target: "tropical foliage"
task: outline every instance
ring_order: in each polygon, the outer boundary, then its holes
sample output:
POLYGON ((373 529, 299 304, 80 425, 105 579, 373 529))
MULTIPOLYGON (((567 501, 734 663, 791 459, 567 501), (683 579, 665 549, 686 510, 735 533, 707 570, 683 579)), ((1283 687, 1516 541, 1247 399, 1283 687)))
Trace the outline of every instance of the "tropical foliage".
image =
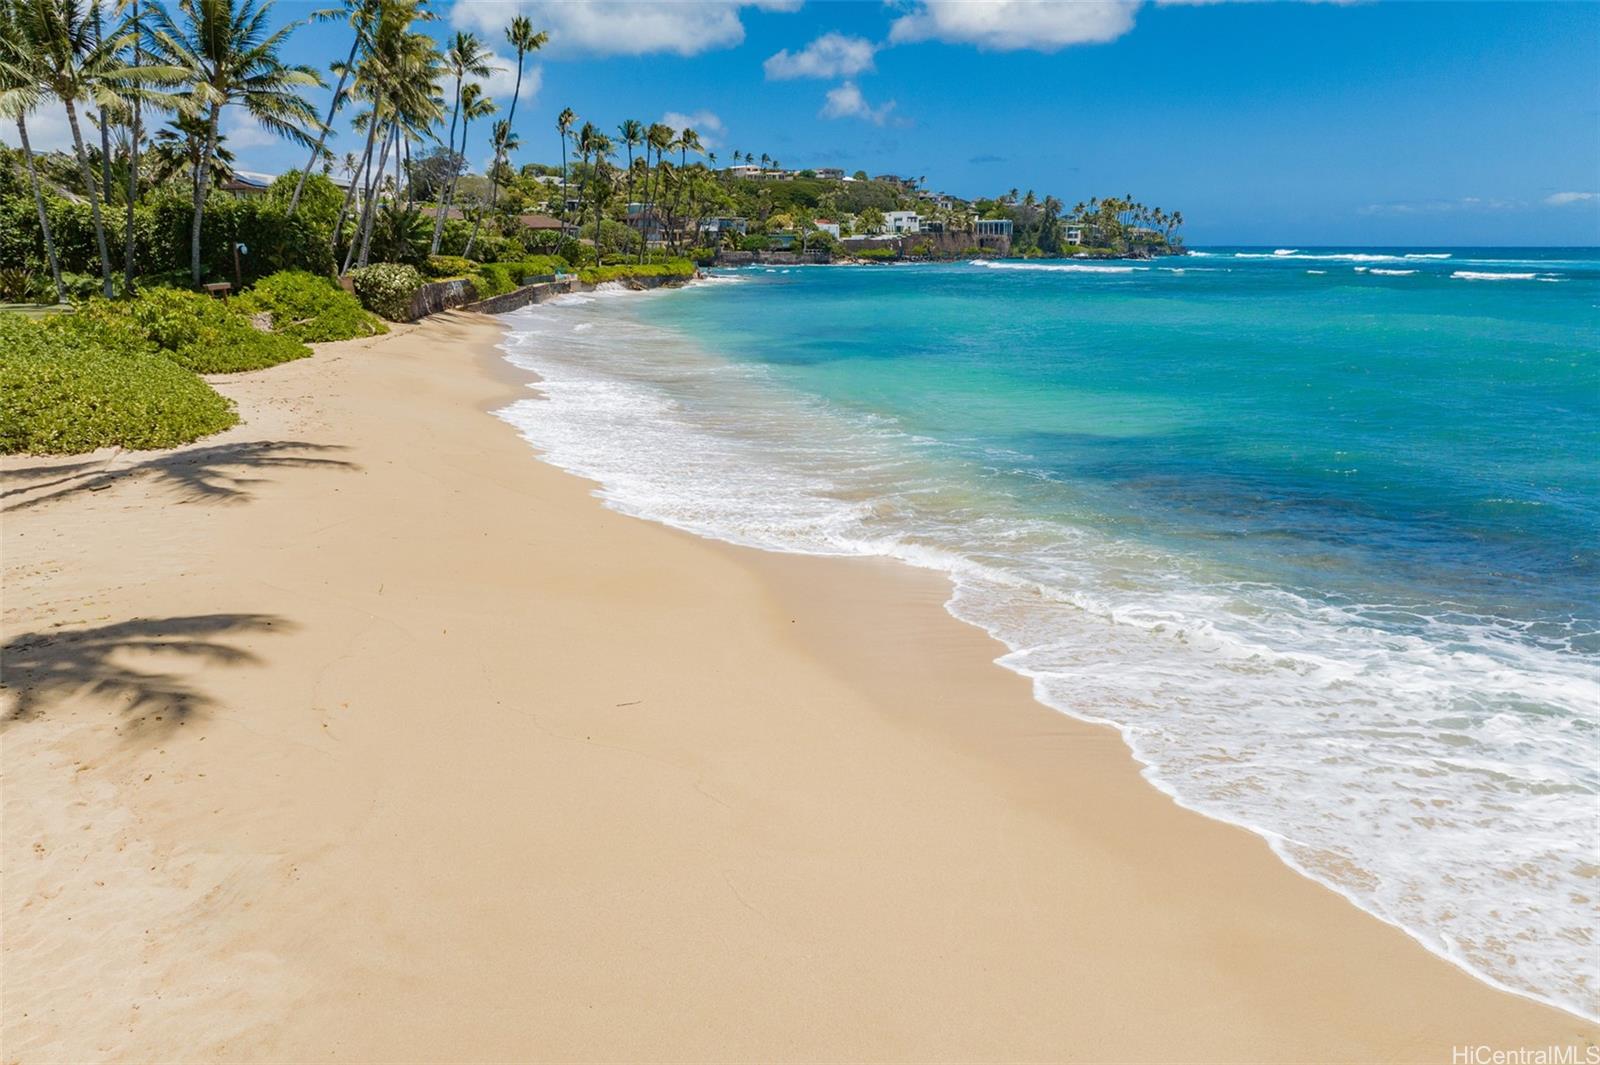
POLYGON ((328 278, 301 271, 285 271, 263 279, 238 301, 246 313, 270 313, 273 332, 302 343, 312 343, 343 340, 385 333, 388 329, 380 320, 363 308, 356 298, 328 278))
POLYGON ((0 452, 79 453, 107 446, 141 449, 173 447, 229 427, 238 421, 230 402, 193 373, 155 352, 146 342, 131 334, 100 337, 88 344, 68 330, 53 329, 14 313, 0 315, 0 442, 0 452))

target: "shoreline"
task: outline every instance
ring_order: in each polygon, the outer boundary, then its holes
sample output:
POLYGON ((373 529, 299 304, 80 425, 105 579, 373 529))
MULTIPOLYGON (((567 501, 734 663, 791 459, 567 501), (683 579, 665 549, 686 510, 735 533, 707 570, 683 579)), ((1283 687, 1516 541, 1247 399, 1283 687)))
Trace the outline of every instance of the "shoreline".
POLYGON ((608 510, 583 482, 538 460, 509 424, 483 415, 527 394, 527 378, 498 352, 499 322, 453 313, 375 340, 320 346, 315 358, 218 382, 245 414, 244 426, 171 453, 7 460, 6 630, 12 661, 45 697, 32 715, 4 725, 6 974, 56 972, 45 986, 8 981, 5 1060, 148 1059, 982 1058, 1448 1060, 1452 1045, 1582 1045, 1594 1026, 1483 984, 1284 865, 1256 835, 1179 808, 1145 781, 1118 734, 1042 706, 1021 676, 993 667, 998 642, 944 612, 945 578, 885 561, 770 554, 714 542, 608 510), (258 658, 154 649, 174 633, 258 658), (189 692, 176 722, 158 709, 189 692))
MULTIPOLYGON (((952 569, 894 554, 857 554, 811 551, 796 545, 778 546, 740 539, 714 527, 684 525, 604 497, 605 482, 581 469, 555 461, 531 440, 527 441, 540 460, 595 486, 595 496, 617 513, 742 553, 884 565, 925 575, 944 589, 937 604, 949 618, 983 635, 990 663, 1028 683, 1031 698, 1041 707, 1094 729, 1106 729, 1116 734, 1145 784, 1182 810, 1216 823, 1245 832, 1263 842, 1284 867, 1336 896, 1359 911, 1400 932, 1435 957, 1494 990, 1555 1010, 1585 1024, 1600 1024, 1600 1019, 1554 996, 1504 983, 1474 963, 1467 954, 1450 952, 1446 944, 1432 941, 1426 931, 1414 928, 1372 906, 1355 891, 1312 870, 1291 851, 1294 839, 1218 806, 1190 800, 1176 784, 1160 776, 1161 764, 1140 750, 1135 729, 1111 716, 1094 716, 1052 701, 1038 689, 1041 676, 1014 660, 1026 649, 1007 642, 1003 632, 956 609, 962 582, 952 569)), ((517 363, 510 349, 502 344, 500 361, 536 384, 540 373, 530 365, 517 363)), ((516 427, 515 419, 505 417, 509 405, 489 410, 516 427)), ((885 265, 880 263, 836 263, 795 265, 885 265)))

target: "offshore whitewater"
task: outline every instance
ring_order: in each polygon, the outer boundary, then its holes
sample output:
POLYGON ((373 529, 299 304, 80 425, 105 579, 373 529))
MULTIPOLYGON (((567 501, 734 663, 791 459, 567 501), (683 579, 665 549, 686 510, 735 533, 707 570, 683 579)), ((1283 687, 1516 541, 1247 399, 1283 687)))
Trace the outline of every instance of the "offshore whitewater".
POLYGON ((992 262, 900 267, 757 269, 727 272, 678 292, 580 294, 508 315, 510 361, 540 374, 539 394, 501 411, 550 462, 596 480, 610 506, 708 536, 778 551, 888 556, 950 574, 952 614, 987 630, 1012 650, 1001 663, 1030 677, 1046 705, 1120 728, 1153 783, 1185 805, 1260 832, 1286 861, 1491 982, 1594 1018, 1600 1015, 1600 273, 1595 249, 1280 249, 1217 249, 1157 262, 992 262))

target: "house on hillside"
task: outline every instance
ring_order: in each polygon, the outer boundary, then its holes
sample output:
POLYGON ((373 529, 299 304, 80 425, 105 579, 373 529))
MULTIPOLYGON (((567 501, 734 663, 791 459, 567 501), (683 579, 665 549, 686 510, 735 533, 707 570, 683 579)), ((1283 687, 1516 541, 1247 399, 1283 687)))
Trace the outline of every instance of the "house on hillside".
POLYGON ((845 180, 845 174, 842 168, 815 168, 814 172, 819 179, 840 181, 845 180))
POLYGON ((897 235, 914 234, 921 231, 921 217, 914 211, 889 211, 884 213, 884 232, 897 235))
POLYGON ((767 170, 761 166, 753 164, 739 164, 723 168, 723 172, 735 179, 761 180, 767 177, 767 170))
POLYGON ((818 231, 827 233, 837 240, 841 237, 841 229, 839 223, 835 221, 826 219, 817 219, 813 224, 818 231))
POLYGON ((701 220, 699 230, 702 240, 718 241, 731 233, 741 237, 748 233, 748 223, 746 218, 737 216, 723 216, 701 220))
POLYGON ((1001 237, 1009 241, 1013 235, 1013 222, 1009 219, 978 219, 974 225, 976 235, 980 237, 1001 237))

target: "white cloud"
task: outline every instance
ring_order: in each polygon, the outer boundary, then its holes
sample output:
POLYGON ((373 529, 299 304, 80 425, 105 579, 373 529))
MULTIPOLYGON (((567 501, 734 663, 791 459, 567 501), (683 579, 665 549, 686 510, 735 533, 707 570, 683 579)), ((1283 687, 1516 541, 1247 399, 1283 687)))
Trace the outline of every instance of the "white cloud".
MULTIPOLYGON (((517 73, 514 57, 506 57, 495 52, 489 60, 494 71, 480 82, 486 94, 495 99, 504 109, 508 107, 513 92, 516 87, 517 73)), ((525 59, 521 86, 518 98, 524 102, 529 102, 536 96, 542 85, 542 67, 532 63, 525 59)))
POLYGON ((1558 192, 1546 197, 1544 203, 1550 206, 1566 206, 1594 201, 1600 198, 1600 193, 1592 192, 1558 192))
POLYGON ((556 54, 636 55, 665 52, 688 56, 737 45, 745 39, 741 15, 746 8, 774 11, 791 11, 800 7, 800 0, 587 0, 457 0, 451 11, 451 21, 456 27, 474 29, 502 41, 505 28, 515 14, 528 15, 535 27, 551 34, 547 50, 556 54))
POLYGON ((1111 42, 1133 28, 1138 0, 929 0, 923 0, 913 11, 895 20, 890 29, 890 42, 905 43, 930 40, 977 45, 980 49, 1001 51, 1027 49, 1050 53, 1068 45, 1111 42))
MULTIPOLYGON (((30 147, 38 154, 57 150, 68 152, 72 151, 71 133, 65 110, 59 101, 48 99, 36 110, 25 117, 30 147)), ((21 147, 14 118, 8 117, 0 122, 0 142, 12 147, 21 147)), ((80 108, 80 126, 86 139, 93 136, 93 129, 85 122, 80 108)))
POLYGON ((238 106, 223 109, 223 118, 218 129, 226 139, 226 147, 235 152, 249 148, 277 146, 283 140, 262 126, 246 111, 238 106))
POLYGON ((1400 215, 1433 214, 1457 212, 1497 212, 1521 210, 1527 206, 1524 201, 1494 197, 1489 198, 1470 196, 1453 199, 1410 201, 1395 201, 1365 205, 1357 209, 1357 213, 1364 215, 1400 215))
POLYGON ((825 78, 850 77, 873 68, 876 46, 868 39, 831 32, 817 38, 799 52, 791 53, 786 49, 771 56, 763 64, 768 80, 783 80, 799 78, 825 78))
POLYGON ((662 115, 660 122, 678 132, 686 128, 694 129, 704 146, 708 148, 716 147, 727 130, 720 117, 711 111, 703 109, 690 113, 669 111, 662 115))
POLYGON ((857 85, 851 81, 847 81, 828 92, 820 116, 827 118, 855 117, 881 126, 896 105, 892 100, 876 108, 869 105, 857 85))

